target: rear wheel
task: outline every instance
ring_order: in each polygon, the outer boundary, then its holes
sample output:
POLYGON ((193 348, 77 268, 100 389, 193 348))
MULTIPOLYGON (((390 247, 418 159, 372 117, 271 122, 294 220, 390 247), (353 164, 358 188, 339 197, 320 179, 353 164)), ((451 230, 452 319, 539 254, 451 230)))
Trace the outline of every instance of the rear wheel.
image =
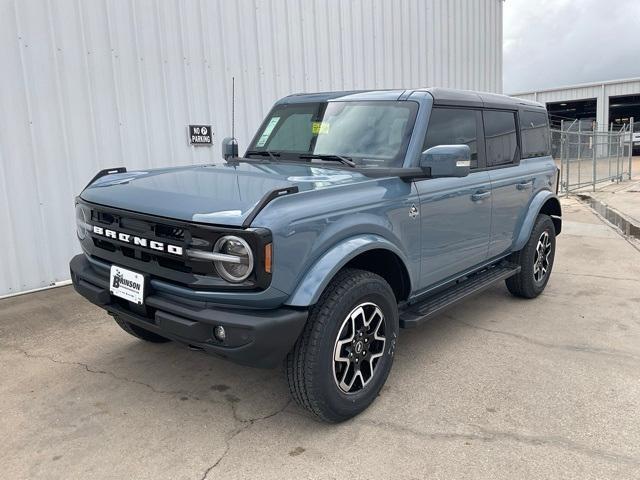
POLYGON ((123 320, 117 316, 113 316, 115 322, 125 331, 131 335, 142 340, 154 343, 166 343, 171 341, 171 340, 144 329, 138 326, 123 320))
POLYGON ((525 298, 536 298, 544 289, 549 279, 553 265, 555 253, 555 230, 553 222, 549 216, 540 213, 537 218, 528 241, 523 249, 513 254, 510 259, 514 263, 520 265, 521 269, 519 273, 506 280, 506 286, 513 295, 525 298))
POLYGON ((391 368, 398 330, 398 315, 396 299, 388 283, 379 276, 370 272, 356 269, 345 269, 334 278, 310 313, 307 325, 286 360, 286 374, 291 394, 297 403, 323 420, 329 422, 338 422, 346 420, 365 410, 374 400, 385 382, 391 368))

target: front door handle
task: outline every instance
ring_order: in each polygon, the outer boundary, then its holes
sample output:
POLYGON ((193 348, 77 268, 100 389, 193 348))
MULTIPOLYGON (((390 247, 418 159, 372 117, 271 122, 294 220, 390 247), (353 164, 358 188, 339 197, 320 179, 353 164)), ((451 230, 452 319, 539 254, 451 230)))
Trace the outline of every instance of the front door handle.
POLYGON ((525 190, 531 188, 533 184, 533 180, 529 180, 529 181, 518 183, 516 186, 518 190, 525 190))
POLYGON ((477 191, 477 192, 471 195, 471 197, 472 201, 477 202, 487 198, 491 195, 491 191, 477 191))

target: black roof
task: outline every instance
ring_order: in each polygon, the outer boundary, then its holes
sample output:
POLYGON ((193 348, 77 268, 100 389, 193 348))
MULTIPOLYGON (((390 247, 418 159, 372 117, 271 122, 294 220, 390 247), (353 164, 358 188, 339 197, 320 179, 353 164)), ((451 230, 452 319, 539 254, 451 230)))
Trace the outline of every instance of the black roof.
POLYGON ((519 108, 523 107, 545 108, 543 104, 536 102, 508 96, 493 93, 443 88, 427 88, 420 90, 429 92, 434 97, 434 105, 457 105, 472 106, 490 108, 519 108))
POLYGON ((525 107, 545 109, 544 104, 505 95, 483 92, 435 87, 435 88, 410 89, 370 90, 340 91, 309 93, 302 93, 291 95, 280 100, 276 103, 320 102, 338 99, 343 100, 393 100, 406 99, 412 92, 428 92, 434 99, 434 105, 469 106, 492 108, 506 108, 517 109, 525 107))

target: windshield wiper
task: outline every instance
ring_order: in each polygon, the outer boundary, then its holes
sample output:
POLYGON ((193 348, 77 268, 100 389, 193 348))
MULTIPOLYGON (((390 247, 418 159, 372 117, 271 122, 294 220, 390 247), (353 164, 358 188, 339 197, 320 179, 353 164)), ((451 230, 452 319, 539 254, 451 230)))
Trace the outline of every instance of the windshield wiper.
POLYGON ((351 166, 349 167, 355 168, 357 165, 352 161, 350 157, 343 156, 334 154, 302 154, 298 156, 302 159, 317 159, 331 161, 339 161, 346 165, 351 166))
POLYGON ((245 153, 245 156, 251 155, 268 156, 273 160, 275 161, 276 157, 280 157, 280 153, 276 152, 272 152, 268 150, 258 151, 254 150, 250 150, 245 153))

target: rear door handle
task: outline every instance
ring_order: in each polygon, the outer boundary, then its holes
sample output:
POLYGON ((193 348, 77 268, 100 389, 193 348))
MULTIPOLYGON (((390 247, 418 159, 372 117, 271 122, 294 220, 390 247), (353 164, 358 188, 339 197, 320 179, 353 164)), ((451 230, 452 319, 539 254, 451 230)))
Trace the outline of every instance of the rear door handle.
POLYGON ((475 202, 480 201, 487 198, 491 195, 491 191, 477 191, 477 192, 471 195, 471 200, 475 202))
POLYGON ((518 190, 525 190, 531 188, 533 184, 533 180, 529 180, 529 181, 518 183, 516 186, 518 190))

